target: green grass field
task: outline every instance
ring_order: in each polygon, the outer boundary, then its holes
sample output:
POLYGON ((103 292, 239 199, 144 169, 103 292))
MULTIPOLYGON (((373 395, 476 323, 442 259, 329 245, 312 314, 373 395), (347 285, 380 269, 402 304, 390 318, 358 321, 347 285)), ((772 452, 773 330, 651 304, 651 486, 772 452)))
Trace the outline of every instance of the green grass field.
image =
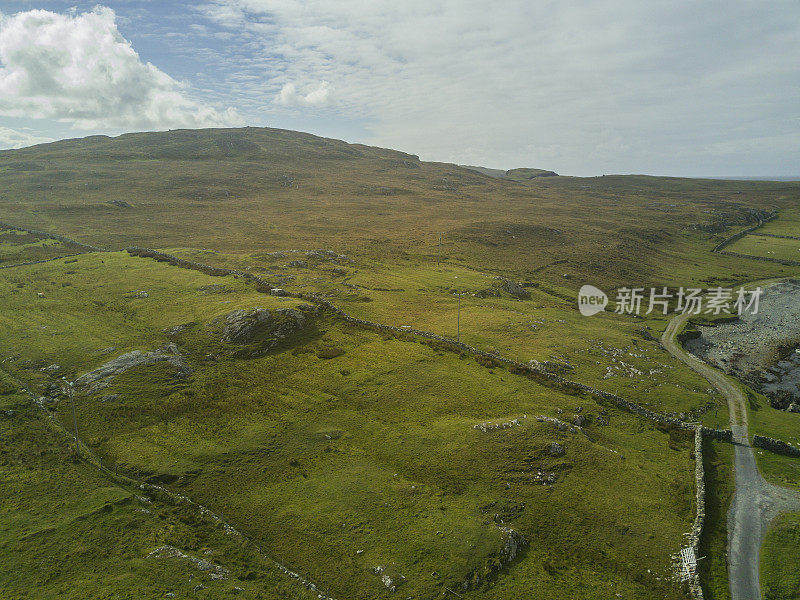
POLYGON ((703 446, 706 489, 706 520, 700 546, 700 553, 703 558, 698 565, 703 586, 704 597, 708 600, 729 600, 730 595, 727 572, 727 515, 734 492, 733 449, 730 444, 705 440, 703 446))
POLYGON ((800 208, 794 206, 781 211, 779 218, 767 223, 757 231, 760 233, 767 233, 780 235, 795 236, 800 237, 800 208))
POLYGON ((11 599, 161 598, 170 592, 178 597, 217 598, 242 592, 247 598, 309 600, 317 596, 282 576, 272 564, 259 555, 253 547, 203 520, 193 511, 154 500, 132 486, 121 485, 100 474, 94 466, 78 460, 65 437, 48 422, 48 418, 21 393, 11 392, 0 395, 0 550, 4 569, 0 570, 0 597, 11 599), (213 579, 210 572, 196 568, 187 558, 147 556, 163 545, 179 546, 185 554, 220 565, 229 572, 221 579, 213 579))
POLYGON ((783 260, 800 261, 800 239, 787 239, 751 234, 742 238, 725 249, 731 251, 749 255, 783 260))
MULTIPOLYGON (((39 390, 64 373, 72 378, 127 350, 149 349, 174 339, 195 371, 188 379, 176 379, 166 364, 130 369, 98 393, 76 395, 79 433, 99 457, 123 471, 158 481, 211 507, 257 540, 265 549, 342 597, 381 597, 383 586, 370 569, 385 565, 406 577, 406 593, 426 597, 491 572, 503 539, 493 514, 530 541, 521 557, 488 586, 482 583, 460 593, 470 597, 504 598, 534 591, 549 598, 593 597, 600 589, 634 599, 654 590, 673 598, 682 594, 669 579, 669 553, 676 551, 693 517, 690 436, 656 430, 651 423, 530 380, 418 342, 389 338, 320 315, 296 340, 262 358, 238 358, 227 353, 214 331, 214 318, 241 306, 288 306, 295 302, 258 294, 232 278, 216 278, 121 254, 88 254, 75 263, 59 261, 1 272, 4 327, 13 334, 2 341, 3 368, 39 390), (562 433, 534 419, 537 414, 570 418, 580 404, 582 414, 593 423, 603 410, 610 425, 589 425, 587 435, 562 433), (527 416, 518 427, 485 434, 473 428, 476 423, 527 416), (197 324, 170 338, 161 329, 188 322, 197 324), (564 457, 549 456, 545 449, 556 440, 567 448, 564 457), (319 358, 322 346, 344 351, 337 359, 319 358), (538 472, 557 474, 554 485, 537 483, 538 472), (208 285, 223 285, 227 293, 203 294, 208 285), (148 298, 129 297, 132 290, 148 290, 148 298), (42 368, 52 363, 61 365, 55 374, 42 368)), ((57 411, 63 423, 72 424, 68 403, 60 401, 57 411)))
POLYGON ((761 587, 764 600, 794 600, 800 598, 800 573, 797 568, 796 554, 800 541, 800 514, 795 513, 781 515, 772 523, 762 549, 761 564, 761 587))

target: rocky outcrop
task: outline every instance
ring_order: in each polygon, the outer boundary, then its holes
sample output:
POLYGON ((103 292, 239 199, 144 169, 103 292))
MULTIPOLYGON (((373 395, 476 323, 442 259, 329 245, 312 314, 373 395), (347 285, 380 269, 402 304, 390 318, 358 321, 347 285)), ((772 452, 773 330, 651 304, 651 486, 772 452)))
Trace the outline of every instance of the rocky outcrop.
POLYGON ((192 370, 186 363, 177 346, 173 343, 170 343, 152 352, 144 352, 137 350, 126 353, 106 363, 100 367, 79 377, 74 383, 76 387, 85 389, 86 393, 92 393, 107 386, 114 377, 134 367, 151 365, 160 362, 167 362, 176 369, 176 377, 185 377, 191 374, 192 370))
POLYGON ((461 585, 463 590, 475 589, 494 578, 504 568, 517 558, 528 542, 524 536, 509 526, 497 525, 502 536, 501 546, 497 552, 488 557, 482 566, 472 572, 461 585))
POLYGON ((497 278, 501 283, 500 288, 514 298, 522 300, 526 300, 531 298, 531 293, 518 283, 504 278, 497 278))
POLYGON ((528 416, 524 415, 520 418, 515 418, 504 421, 488 421, 474 425, 473 428, 485 433, 487 432, 507 429, 516 426, 521 425, 523 420, 528 416))
POLYGON ((236 344, 247 344, 261 341, 265 338, 270 338, 276 343, 290 334, 303 329, 306 323, 306 317, 300 312, 293 309, 277 309, 253 308, 251 309, 240 309, 232 312, 225 316, 221 339, 225 342, 236 344))

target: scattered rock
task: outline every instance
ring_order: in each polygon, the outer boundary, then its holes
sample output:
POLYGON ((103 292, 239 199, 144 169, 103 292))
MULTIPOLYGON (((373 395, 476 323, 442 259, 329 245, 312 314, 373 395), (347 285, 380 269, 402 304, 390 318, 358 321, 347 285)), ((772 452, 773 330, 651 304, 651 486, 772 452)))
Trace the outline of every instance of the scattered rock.
MULTIPOLYGON (((164 545, 149 553, 146 558, 177 558, 185 560, 201 571, 210 573, 212 579, 224 579, 228 577, 229 573, 228 569, 204 559, 199 558, 185 553, 174 547, 169 545, 164 545)), ((196 589, 203 589, 199 585, 196 589)))
POLYGON ((565 454, 565 450, 562 445, 556 442, 552 442, 549 446, 547 452, 552 456, 557 456, 555 457, 561 456, 565 454))
POLYGON ((492 422, 492 421, 480 423, 473 426, 473 428, 485 433, 487 432, 511 428, 512 427, 521 425, 523 420, 528 416, 524 415, 521 417, 512 419, 505 421, 492 422))
POLYGON ((177 335, 181 333, 192 326, 196 325, 196 322, 188 322, 163 329, 161 332, 171 337, 177 335))
POLYGON ((287 292, 282 288, 271 288, 270 293, 273 296, 283 297, 287 295, 287 292))

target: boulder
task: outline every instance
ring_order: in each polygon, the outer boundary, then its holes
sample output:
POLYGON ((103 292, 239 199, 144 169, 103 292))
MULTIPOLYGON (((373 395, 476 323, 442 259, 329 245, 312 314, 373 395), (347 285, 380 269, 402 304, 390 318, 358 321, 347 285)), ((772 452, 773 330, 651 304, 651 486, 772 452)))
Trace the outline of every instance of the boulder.
POLYGON ((547 452, 552 456, 557 456, 555 457, 561 456, 565 454, 565 450, 563 446, 556 442, 554 442, 549 445, 547 452))

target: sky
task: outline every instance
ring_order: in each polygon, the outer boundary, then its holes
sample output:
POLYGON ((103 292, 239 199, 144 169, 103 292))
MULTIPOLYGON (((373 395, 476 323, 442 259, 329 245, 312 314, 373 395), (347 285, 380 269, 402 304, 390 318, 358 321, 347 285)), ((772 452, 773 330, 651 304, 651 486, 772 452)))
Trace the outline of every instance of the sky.
POLYGON ((466 0, 201 0, 197 1, 121 0, 102 2, 0 0, 0 148, 15 148, 57 139, 187 127, 272 126, 402 150, 432 160, 501 168, 536 167, 571 175, 626 173, 685 176, 800 176, 800 2, 796 0, 497 0, 493 2, 466 0))

